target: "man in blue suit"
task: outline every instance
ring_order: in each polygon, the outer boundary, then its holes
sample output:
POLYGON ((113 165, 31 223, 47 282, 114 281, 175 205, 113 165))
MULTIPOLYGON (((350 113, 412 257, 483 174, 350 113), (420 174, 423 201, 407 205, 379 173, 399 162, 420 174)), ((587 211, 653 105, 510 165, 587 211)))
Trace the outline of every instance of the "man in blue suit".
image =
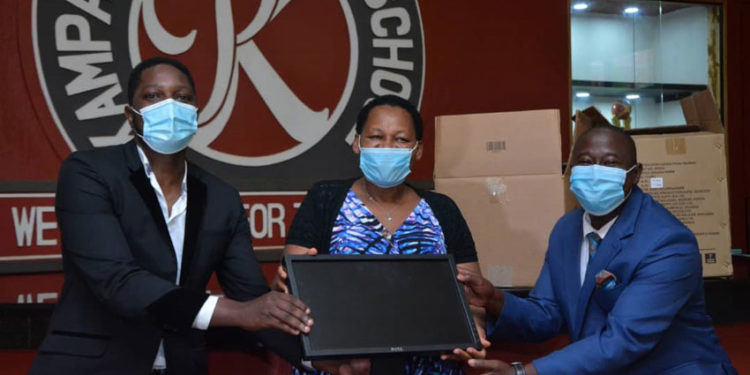
POLYGON ((490 282, 478 275, 464 270, 459 270, 459 280, 465 284, 471 304, 486 308, 488 316, 488 336, 495 339, 504 338, 538 341, 554 337, 565 325, 573 342, 566 347, 527 364, 508 364, 495 360, 469 359, 469 365, 498 375, 545 374, 736 374, 727 355, 720 346, 705 307, 700 254, 694 234, 650 196, 637 187, 642 167, 637 161, 635 143, 626 132, 611 126, 599 126, 591 129, 580 136, 573 149, 571 188, 583 208, 567 213, 556 224, 550 236, 548 249, 542 271, 528 298, 521 298, 495 289, 490 282))

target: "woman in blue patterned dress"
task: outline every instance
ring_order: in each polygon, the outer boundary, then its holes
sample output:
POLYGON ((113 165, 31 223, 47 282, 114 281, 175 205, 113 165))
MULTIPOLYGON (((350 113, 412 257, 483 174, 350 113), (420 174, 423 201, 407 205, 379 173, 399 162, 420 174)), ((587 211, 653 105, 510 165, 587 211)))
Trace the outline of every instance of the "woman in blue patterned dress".
MULTIPOLYGON (((374 99, 364 106, 358 117, 355 138, 352 146, 353 152, 359 156, 363 177, 351 180, 319 182, 310 190, 295 217, 287 237, 285 254, 342 254, 346 255, 377 254, 453 254, 458 265, 478 273, 479 269, 474 243, 465 221, 455 203, 445 195, 415 189, 404 183, 412 164, 422 158, 423 148, 422 138, 423 130, 421 117, 415 107, 409 102, 397 96, 382 96, 374 99)), ((460 361, 442 360, 438 357, 414 356, 398 367, 407 375, 458 375, 464 373, 460 361)), ((282 290, 287 290, 278 277, 273 287, 282 290)), ((294 374, 311 374, 299 370, 293 369, 294 374)), ((483 353, 472 352, 472 356, 482 356, 483 353)), ((279 276, 286 277, 280 267, 279 276)))

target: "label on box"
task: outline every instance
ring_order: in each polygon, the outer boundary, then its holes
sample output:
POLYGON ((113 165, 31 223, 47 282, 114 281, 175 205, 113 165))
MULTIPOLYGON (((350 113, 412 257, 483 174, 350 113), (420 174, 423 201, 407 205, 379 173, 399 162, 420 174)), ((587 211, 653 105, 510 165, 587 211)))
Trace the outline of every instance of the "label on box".
POLYGON ((503 139, 503 141, 497 140, 493 140, 495 141, 487 141, 486 144, 486 150, 489 152, 497 152, 502 151, 506 149, 506 143, 503 139))
POLYGON ((697 183, 686 179, 686 173, 694 173, 693 169, 684 169, 688 167, 694 167, 695 162, 670 162, 665 163, 644 163, 643 175, 650 183, 650 188, 643 189, 650 194, 684 224, 690 227, 703 219, 719 220, 716 216, 716 198, 718 193, 713 190, 719 187, 718 184, 697 183), (672 176, 669 184, 665 188, 664 183, 665 177, 649 177, 655 174, 672 176))
POLYGON ((663 184, 663 178, 659 177, 655 177, 650 179, 650 187, 653 189, 660 189, 664 187, 663 184))
POLYGON ((714 161, 704 155, 688 155, 676 160, 663 160, 656 162, 643 161, 642 180, 646 182, 642 188, 666 208, 695 234, 702 259, 704 276, 725 276, 732 274, 731 258, 726 250, 730 248, 730 238, 726 197, 727 184, 722 170, 716 167, 714 161))
POLYGON ((712 198, 712 191, 710 188, 702 189, 693 189, 682 186, 655 189, 647 192, 666 208, 686 226, 690 226, 696 223, 696 220, 702 217, 711 217, 717 215, 712 207, 704 207, 703 202, 712 198))

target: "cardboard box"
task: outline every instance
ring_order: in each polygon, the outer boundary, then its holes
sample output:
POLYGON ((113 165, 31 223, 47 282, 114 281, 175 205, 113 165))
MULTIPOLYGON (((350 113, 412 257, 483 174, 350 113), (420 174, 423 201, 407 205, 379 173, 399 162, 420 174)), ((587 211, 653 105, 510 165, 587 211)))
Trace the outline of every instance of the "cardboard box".
POLYGON ((726 160, 724 146, 724 135, 705 132, 697 133, 661 135, 645 135, 635 136, 639 160, 644 165, 639 186, 663 205, 695 233, 703 260, 703 276, 729 276, 733 273, 731 257, 731 242, 729 222, 726 160))
POLYGON ((535 110, 529 111, 440 116, 436 117, 435 156, 434 178, 442 178, 525 175, 542 174, 561 174, 560 116, 558 110, 535 110))
MULTIPOLYGON (((688 125, 633 130, 636 145, 639 161, 644 166, 639 185, 644 191, 650 194, 695 233, 703 261, 703 277, 720 276, 731 276, 733 272, 731 256, 731 237, 730 233, 725 138, 724 131, 710 91, 704 91, 680 101, 688 125)), ((579 113, 576 117, 576 135, 591 126, 587 115, 579 113)))
POLYGON ((560 116, 558 110, 537 110, 535 111, 442 116, 436 117, 435 189, 455 200, 467 221, 475 241, 482 273, 496 286, 533 286, 542 267, 551 229, 564 212, 563 185, 561 166, 560 116))
POLYGON ((449 196, 458 204, 471 230, 476 246, 482 273, 487 278, 496 286, 533 286, 540 272, 547 248, 549 235, 555 223, 564 212, 563 193, 563 183, 560 173, 547 175, 538 175, 434 179, 436 190, 449 196))

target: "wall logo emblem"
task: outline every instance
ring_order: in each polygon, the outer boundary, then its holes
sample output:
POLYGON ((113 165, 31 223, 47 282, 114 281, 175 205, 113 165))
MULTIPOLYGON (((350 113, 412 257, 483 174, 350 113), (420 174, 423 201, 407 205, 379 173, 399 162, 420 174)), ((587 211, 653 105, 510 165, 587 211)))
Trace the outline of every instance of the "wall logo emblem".
POLYGON ((127 79, 130 68, 145 58, 157 55, 173 57, 185 62, 195 76, 200 110, 199 131, 190 146, 190 159, 243 189, 303 189, 319 178, 338 178, 357 174, 357 166, 349 147, 358 110, 373 96, 394 93, 419 104, 422 92, 424 69, 424 47, 421 20, 416 0, 258 0, 254 1, 224 0, 186 2, 179 0, 141 0, 106 2, 96 0, 32 1, 32 33, 38 75, 50 113, 71 151, 123 143, 133 137, 122 113, 127 101, 127 79))

